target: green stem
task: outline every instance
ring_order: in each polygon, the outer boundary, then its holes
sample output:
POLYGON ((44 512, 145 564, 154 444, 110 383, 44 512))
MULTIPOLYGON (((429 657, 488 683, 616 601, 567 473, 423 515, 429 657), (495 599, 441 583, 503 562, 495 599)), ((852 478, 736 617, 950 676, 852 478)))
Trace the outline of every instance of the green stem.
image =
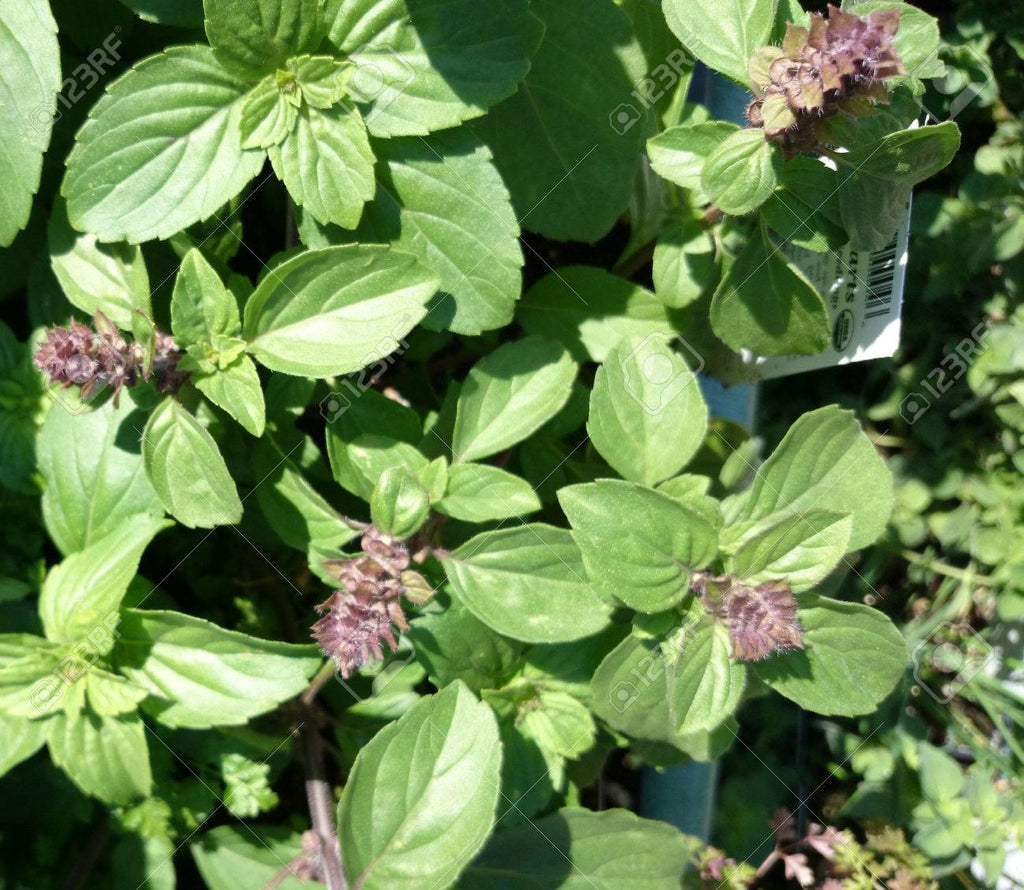
POLYGON ((977 572, 970 568, 962 569, 938 560, 931 559, 909 549, 898 551, 899 556, 909 563, 966 583, 975 583, 987 586, 995 586, 998 582, 994 578, 977 572))

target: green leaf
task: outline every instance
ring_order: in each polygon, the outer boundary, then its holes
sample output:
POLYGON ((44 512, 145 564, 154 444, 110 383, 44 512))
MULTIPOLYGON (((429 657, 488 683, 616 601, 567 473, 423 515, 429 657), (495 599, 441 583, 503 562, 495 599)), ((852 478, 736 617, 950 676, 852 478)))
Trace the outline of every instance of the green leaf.
POLYGON ((92 110, 67 161, 67 173, 62 187, 72 225, 105 241, 141 241, 167 237, 211 215, 241 191, 263 166, 265 152, 241 150, 240 121, 242 102, 249 84, 223 69, 207 47, 186 45, 146 58, 112 84, 92 110))
POLYGON ((245 724, 251 717, 268 711, 301 692, 322 661, 314 647, 260 639, 224 629, 208 621, 174 612, 129 609, 124 612, 114 653, 120 670, 135 684, 147 690, 152 697, 146 706, 162 724, 174 727, 199 728, 245 724))
POLYGON ((111 716, 135 712, 137 705, 146 697, 147 692, 119 675, 92 666, 85 674, 84 679, 90 708, 99 716, 111 716))
POLYGON ((861 176, 865 175, 898 183, 903 186, 913 186, 931 177, 949 164, 960 147, 961 138, 958 125, 951 120, 937 125, 919 127, 890 133, 874 143, 858 147, 843 155, 844 167, 850 166, 861 176))
POLYGON ((478 117, 497 102, 512 94, 530 67, 530 58, 540 41, 544 28, 530 12, 527 0, 494 0, 483 17, 472 0, 326 0, 325 11, 330 39, 346 53, 356 69, 349 83, 349 96, 366 106, 367 125, 375 136, 423 135, 478 117))
POLYGON ((596 241, 607 233, 627 206, 645 129, 633 90, 646 73, 646 63, 627 16, 610 0, 582 0, 569 4, 553 0, 532 0, 531 9, 546 25, 545 36, 516 95, 496 107, 476 127, 493 151, 496 162, 509 188, 517 214, 524 229, 558 240, 596 241), (626 115, 621 123, 616 114, 626 115))
POLYGON ((109 400, 95 410, 76 415, 53 407, 39 431, 36 445, 38 466, 46 484, 42 500, 42 508, 47 530, 60 551, 66 555, 83 549, 109 535, 128 517, 146 515, 154 518, 163 514, 162 504, 146 476, 138 439, 146 418, 128 398, 123 398, 118 408, 109 400))
POLYGON ((609 354, 597 372, 591 397, 587 430, 594 446, 616 471, 626 479, 651 486, 675 474, 685 466, 698 450, 707 432, 708 413, 694 374, 663 338, 626 338, 609 354))
POLYGON ((671 127, 647 141, 647 150, 651 166, 659 176, 683 188, 700 193, 702 172, 707 158, 733 133, 738 131, 738 125, 725 121, 709 121, 671 127))
POLYGON ((443 560, 450 584, 456 596, 474 615, 494 630, 511 638, 535 643, 571 641, 595 634, 607 626, 610 609, 594 592, 587 578, 579 550, 568 531, 543 524, 530 524, 517 527, 484 532, 472 538, 443 560))
MULTIPOLYGON (((62 708, 81 708, 82 689, 67 678, 70 674, 73 678, 78 662, 65 663, 44 641, 31 647, 23 647, 20 653, 7 656, 0 665, 0 714, 9 717, 28 719, 39 719, 58 706, 62 708)), ((5 648, 12 649, 9 641, 12 635, 4 635, 7 639, 5 648)), ((112 640, 109 627, 105 631, 109 644, 112 640)))
POLYGON ((127 516, 107 535, 68 557, 48 572, 39 597, 39 613, 48 639, 55 642, 74 642, 86 637, 98 653, 106 652, 112 643, 117 611, 130 582, 135 576, 143 551, 157 533, 171 524, 165 520, 146 515, 127 516))
POLYGON ((469 522, 483 522, 514 517, 533 512, 541 508, 540 501, 530 484, 525 480, 497 467, 473 463, 455 463, 450 468, 447 492, 437 505, 438 512, 469 522))
POLYGON ((365 207, 360 227, 350 234, 336 230, 317 231, 306 219, 299 224, 306 245, 317 248, 338 240, 390 242, 395 248, 415 255, 439 277, 442 293, 423 322, 430 328, 444 327, 461 334, 475 334, 509 324, 522 284, 523 253, 519 243, 519 228, 506 186, 493 163, 492 154, 468 126, 423 137, 377 140, 372 145, 379 160, 377 197, 365 207))
POLYGON ((253 436, 260 437, 265 429, 265 402, 258 372, 252 360, 247 355, 239 355, 228 366, 209 373, 194 374, 191 381, 207 398, 234 418, 253 436))
POLYGON ((4 184, 4 198, 0 205, 0 247, 8 247, 28 222, 33 207, 33 197, 40 185, 43 156, 49 144, 56 108, 57 95, 61 87, 61 69, 56 24, 46 0, 24 0, 24 2, 6 3, 0 9, 0 87, 6 99, 0 104, 0 128, 4 134, 4 151, 0 163, 0 179, 4 184))
POLYGON ((663 11, 671 29, 687 49, 708 66, 744 85, 748 84, 747 61, 755 50, 769 43, 774 22, 775 3, 770 0, 662 0, 663 11))
POLYGON ((594 744, 597 730, 593 717, 588 708, 574 697, 564 692, 542 690, 520 706, 516 721, 516 728, 522 735, 537 744, 546 764, 546 772, 554 789, 562 794, 566 788, 566 760, 577 760, 594 744))
POLYGON ((47 226, 51 267, 64 293, 72 305, 91 316, 100 310, 116 325, 125 330, 131 329, 133 309, 151 315, 150 284, 141 248, 124 244, 101 244, 95 236, 74 231, 68 222, 65 202, 57 197, 47 226))
POLYGON ((937 803, 954 799, 961 794, 964 784, 964 774, 959 764, 954 758, 927 742, 919 742, 917 749, 921 790, 927 799, 937 803))
POLYGON ((320 494, 316 491, 290 456, 297 453, 294 448, 285 454, 272 439, 266 437, 258 443, 254 456, 254 467, 257 477, 262 480, 255 490, 257 500, 274 532, 289 546, 304 552, 327 551, 337 550, 357 536, 358 532, 343 521, 339 512, 320 494))
POLYGON ((371 389, 341 388, 323 402, 327 418, 327 451, 334 477, 340 485, 363 500, 368 501, 378 478, 389 466, 405 466, 416 476, 426 469, 429 460, 414 446, 423 438, 423 424, 415 411, 371 389))
POLYGON ((180 348, 189 349, 194 345, 211 346, 217 336, 234 337, 240 333, 241 327, 238 305, 234 296, 223 284, 220 277, 198 249, 188 251, 181 263, 174 287, 170 306, 172 331, 180 348))
POLYGON ((765 221, 779 236, 783 244, 791 243, 821 253, 839 249, 849 238, 839 222, 839 201, 837 193, 839 182, 836 172, 828 168, 818 159, 805 156, 798 156, 787 161, 779 186, 768 200, 761 206, 760 211, 765 221))
POLYGON ((894 688, 903 675, 908 661, 906 645, 899 631, 884 614, 866 605, 840 602, 822 597, 812 597, 804 600, 798 611, 798 618, 803 628, 805 649, 788 651, 752 665, 758 676, 776 691, 812 712, 825 715, 853 716, 872 713, 894 688))
POLYGON ((854 524, 848 548, 857 550, 873 542, 884 530, 892 509, 892 477, 885 463, 861 428, 852 412, 828 406, 805 414, 793 425, 771 456, 758 470, 750 489, 736 499, 729 522, 754 522, 780 511, 826 510, 849 513, 854 524))
MULTIPOLYGON (((737 708, 745 685, 746 673, 743 665, 730 659, 731 646, 728 632, 705 615, 701 619, 689 618, 663 640, 632 635, 625 638, 603 661, 594 676, 592 705, 596 713, 614 728, 634 737, 673 743, 686 734, 713 730, 724 722, 737 708)), ((703 607, 696 603, 691 612, 703 612, 703 607)))
POLYGON ((754 210, 766 201, 776 186, 783 169, 783 157, 776 144, 767 142, 761 129, 741 129, 730 133, 710 154, 705 163, 701 179, 702 188, 710 200, 727 214, 742 215, 754 210))
POLYGON ((534 890, 556 886, 562 890, 617 890, 628 886, 632 890, 678 890, 682 867, 693 851, 694 842, 667 823, 643 819, 626 810, 614 809, 597 812, 584 809, 570 808, 496 833, 481 853, 465 871, 459 883, 460 890, 534 890))
POLYGON ((269 155, 276 174, 284 182, 293 201, 303 208, 322 224, 333 223, 345 228, 353 228, 358 224, 365 202, 372 198, 375 190, 374 157, 363 121, 358 110, 347 100, 327 109, 319 109, 305 104, 299 111, 294 127, 281 142, 270 148, 269 155))
POLYGON ((748 349, 759 355, 812 354, 822 351, 831 341, 828 313, 821 296, 800 270, 773 244, 763 226, 753 234, 740 254, 729 266, 713 297, 710 313, 711 323, 716 334, 735 350, 748 349))
POLYGON ((558 499, 573 529, 573 536, 582 552, 588 575, 597 590, 609 599, 614 598, 641 612, 658 612, 677 604, 688 593, 690 572, 705 566, 717 555, 717 530, 711 519, 699 510, 659 492, 649 490, 633 483, 615 480, 601 480, 597 482, 561 488, 558 499))
POLYGON ((291 57, 316 49, 322 38, 320 0, 204 0, 206 34, 216 56, 224 65, 264 72, 280 67, 291 57))
POLYGON ((425 667, 432 682, 439 688, 446 687, 459 679, 474 691, 500 688, 516 671, 520 664, 523 646, 497 634, 459 603, 454 601, 443 612, 426 614, 413 620, 409 635, 417 658, 425 667))
MULTIPOLYGON (((251 826, 247 824, 223 825, 205 833, 190 843, 190 849, 203 880, 210 890, 237 890, 244 887, 263 887, 280 873, 283 865, 292 861, 302 853, 301 835, 276 826, 251 826)), ((309 882, 290 875, 276 886, 277 890, 309 890, 309 882)))
POLYGON ((401 540, 411 537, 425 522, 431 510, 428 494, 416 477, 405 466, 389 467, 378 479, 370 499, 371 516, 374 524, 383 532, 401 540))
POLYGON ((258 361, 273 370, 301 376, 325 377, 356 371, 397 350, 400 341, 425 314, 427 301, 437 290, 437 280, 414 257, 380 246, 351 245, 304 252, 273 269, 256 288, 245 308, 244 333, 249 342, 249 351, 258 361))
POLYGON ((50 727, 49 720, 31 720, 23 718, 0 715, 0 735, 5 741, 0 753, 0 777, 22 762, 36 753, 45 743, 50 727))
POLYGON ((451 885, 484 843, 492 827, 499 793, 501 751, 496 720, 490 707, 477 701, 464 685, 458 681, 441 692, 420 701, 399 720, 386 726, 359 752, 338 806, 338 831, 350 885, 365 890, 389 890, 398 886, 412 890, 440 890, 451 885))
POLYGON ((795 593, 809 590, 826 577, 838 564, 848 550, 853 523, 849 514, 824 510, 810 510, 806 512, 785 512, 778 516, 770 517, 756 527, 757 531, 746 536, 732 558, 732 573, 753 584, 775 579, 785 580, 795 593))
POLYGON ((331 108, 347 96, 347 88, 353 67, 350 63, 340 61, 331 56, 317 56, 305 55, 289 60, 287 69, 293 76, 301 91, 301 96, 311 107, 323 109, 331 108))
POLYGON ((497 453, 527 438, 560 411, 567 401, 578 369, 567 351, 556 343, 537 337, 529 337, 499 347, 478 362, 469 372, 459 394, 451 449, 456 461, 471 461, 497 453))
POLYGON ((865 175, 850 175, 840 172, 842 177, 838 197, 842 225, 849 234, 850 248, 860 251, 882 250, 890 245, 902 220, 909 212, 912 190, 910 186, 865 175))
POLYGON ((700 298, 710 287, 716 276, 713 243, 707 231, 691 211, 669 214, 660 231, 654 253, 652 272, 655 292, 659 300, 667 306, 677 308, 686 306, 700 298))
POLYGON ((298 115, 298 107, 288 99, 280 87, 276 74, 270 74, 262 80, 247 94, 241 109, 239 126, 243 149, 269 148, 282 142, 295 126, 298 115))
POLYGON ((83 793, 110 804, 124 805, 150 795, 152 784, 149 756, 143 723, 138 716, 104 717, 88 712, 84 712, 74 719, 60 712, 52 718, 47 743, 53 762, 60 767, 83 793))
POLYGON ((167 511, 185 526, 211 528, 217 525, 237 523, 242 517, 242 507, 236 488, 215 440, 199 422, 175 399, 168 397, 163 400, 150 417, 142 436, 142 454, 147 475, 167 511))
POLYGON ((545 276, 528 290, 520 302, 517 318, 527 332, 543 336, 563 344, 577 360, 602 362, 624 336, 645 337, 652 334, 676 336, 667 307, 648 289, 613 275, 603 269, 590 266, 567 266, 545 276))

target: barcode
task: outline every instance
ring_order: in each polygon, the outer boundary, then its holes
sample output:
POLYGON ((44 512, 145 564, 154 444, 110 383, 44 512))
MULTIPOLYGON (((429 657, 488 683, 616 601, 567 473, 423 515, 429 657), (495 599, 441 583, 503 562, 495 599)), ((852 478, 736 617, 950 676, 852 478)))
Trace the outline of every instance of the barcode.
POLYGON ((885 316, 889 313, 893 295, 893 288, 895 280, 895 264, 897 249, 897 238, 895 237, 889 246, 871 255, 867 271, 867 298, 865 304, 865 320, 885 316))

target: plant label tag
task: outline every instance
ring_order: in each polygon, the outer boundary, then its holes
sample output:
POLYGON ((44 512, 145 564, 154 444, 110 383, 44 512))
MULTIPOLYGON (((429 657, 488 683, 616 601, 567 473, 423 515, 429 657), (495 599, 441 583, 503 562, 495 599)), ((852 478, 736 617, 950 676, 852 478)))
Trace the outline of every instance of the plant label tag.
POLYGON ((785 253, 802 271, 823 297, 829 317, 831 336, 829 344, 822 353, 806 356, 793 355, 762 357, 743 351, 741 377, 748 380, 770 379, 819 369, 892 356, 899 346, 901 327, 901 311, 908 254, 911 202, 908 198, 900 223, 891 243, 883 249, 871 252, 856 252, 847 247, 826 253, 818 253, 791 245, 785 246, 785 253))

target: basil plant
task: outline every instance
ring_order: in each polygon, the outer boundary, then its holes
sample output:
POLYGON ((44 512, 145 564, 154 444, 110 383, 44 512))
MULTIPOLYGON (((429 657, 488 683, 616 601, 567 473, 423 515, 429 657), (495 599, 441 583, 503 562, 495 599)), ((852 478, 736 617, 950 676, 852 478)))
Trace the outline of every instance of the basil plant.
POLYGON ((49 825, 45 840, 0 826, 6 886, 172 887, 200 877, 211 890, 324 884, 332 890, 609 886, 677 888, 697 841, 624 809, 597 809, 590 791, 613 756, 660 766, 715 758, 734 743, 744 702, 765 695, 835 719, 874 712, 903 681, 910 659, 901 632, 857 593, 857 556, 883 533, 892 507, 892 479, 879 450, 851 412, 829 405, 803 415, 772 448, 709 411, 700 380, 743 349, 760 356, 819 353, 830 341, 826 300, 790 252, 873 251, 890 243, 913 186, 949 163, 960 141, 956 124, 926 122, 922 82, 942 74, 935 20, 907 3, 870 0, 808 13, 794 0, 490 0, 61 0, 0 0, 4 201, 0 203, 0 261, 7 322, 0 329, 0 475, 9 545, 0 561, 0 786, 49 825), (746 96, 736 120, 715 120, 692 84, 697 67, 746 96))

